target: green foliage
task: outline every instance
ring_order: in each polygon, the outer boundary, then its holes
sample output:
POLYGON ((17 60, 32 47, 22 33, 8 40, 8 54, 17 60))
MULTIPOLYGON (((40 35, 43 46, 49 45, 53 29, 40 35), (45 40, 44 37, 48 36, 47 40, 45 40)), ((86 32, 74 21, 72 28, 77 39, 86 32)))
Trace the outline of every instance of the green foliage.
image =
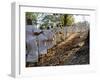
POLYGON ((41 31, 42 30, 46 28, 44 26, 40 26, 41 31))
POLYGON ((34 13, 30 12, 26 12, 26 19, 36 20, 36 15, 34 13))
POLYGON ((67 14, 56 14, 52 13, 54 14, 50 13, 52 14, 48 13, 38 13, 30 12, 26 12, 26 23, 29 24, 37 24, 35 25, 40 24, 40 28, 43 29, 45 28, 46 30, 49 26, 53 26, 53 28, 57 26, 57 25, 62 27, 65 26, 70 26, 74 24, 74 19, 73 15, 67 14), (37 22, 40 18, 40 23, 37 23, 37 22))
POLYGON ((62 15, 64 16, 63 19, 64 21, 63 22, 64 26, 72 26, 74 23, 74 19, 73 15, 67 14, 62 15))
POLYGON ((26 12, 26 23, 29 24, 31 23, 32 26, 32 22, 34 24, 37 24, 37 18, 39 14, 39 13, 30 12, 26 12), (29 23, 29 21, 30 21, 30 22, 29 23))
POLYGON ((55 16, 51 14, 52 15, 45 15, 43 19, 42 20, 43 24, 42 22, 42 26, 45 26, 46 29, 48 26, 54 26, 52 25, 56 22, 55 17, 55 16))

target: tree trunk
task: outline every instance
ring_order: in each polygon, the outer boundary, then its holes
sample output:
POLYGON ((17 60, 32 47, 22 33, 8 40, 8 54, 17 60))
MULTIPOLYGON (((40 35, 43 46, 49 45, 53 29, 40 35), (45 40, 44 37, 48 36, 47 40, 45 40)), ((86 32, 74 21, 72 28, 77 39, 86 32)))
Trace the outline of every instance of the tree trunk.
POLYGON ((27 25, 32 25, 32 20, 31 19, 27 19, 26 22, 27 25))
POLYGON ((67 24, 67 19, 66 19, 68 15, 66 14, 64 14, 64 26, 68 25, 67 24))

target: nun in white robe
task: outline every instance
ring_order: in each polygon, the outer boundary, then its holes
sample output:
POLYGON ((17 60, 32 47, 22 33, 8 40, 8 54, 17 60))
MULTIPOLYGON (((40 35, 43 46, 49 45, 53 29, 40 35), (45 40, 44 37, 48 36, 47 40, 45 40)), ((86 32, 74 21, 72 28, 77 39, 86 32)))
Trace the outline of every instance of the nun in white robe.
POLYGON ((26 28, 26 62, 38 62, 38 56, 37 47, 36 38, 32 33, 32 29, 28 28, 26 28))

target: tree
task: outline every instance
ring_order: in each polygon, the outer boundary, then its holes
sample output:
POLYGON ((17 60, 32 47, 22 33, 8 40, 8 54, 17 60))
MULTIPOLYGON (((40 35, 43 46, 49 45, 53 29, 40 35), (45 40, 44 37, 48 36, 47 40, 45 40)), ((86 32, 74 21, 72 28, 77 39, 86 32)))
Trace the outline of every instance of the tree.
POLYGON ((37 24, 37 19, 40 13, 28 12, 26 12, 26 24, 28 25, 37 24))
POLYGON ((63 25, 64 26, 69 26, 73 25, 74 21, 74 19, 73 15, 67 14, 63 14, 49 13, 38 13, 34 12, 36 13, 32 12, 27 12, 26 15, 26 24, 29 25, 35 24, 35 25, 39 24, 39 28, 40 26, 42 30, 42 27, 47 29, 47 27, 52 26, 53 26, 53 27, 58 25, 59 26, 63 25))
POLYGON ((69 14, 64 14, 63 17, 63 21, 62 22, 64 26, 70 26, 74 24, 74 19, 73 15, 69 14))
POLYGON ((32 25, 32 22, 33 20, 36 21, 36 16, 32 14, 34 13, 31 12, 26 12, 26 24, 28 25, 32 25))
POLYGON ((46 14, 42 20, 42 22, 43 22, 41 26, 45 26, 45 28, 48 28, 49 26, 53 26, 53 23, 55 23, 55 16, 52 14, 46 14))

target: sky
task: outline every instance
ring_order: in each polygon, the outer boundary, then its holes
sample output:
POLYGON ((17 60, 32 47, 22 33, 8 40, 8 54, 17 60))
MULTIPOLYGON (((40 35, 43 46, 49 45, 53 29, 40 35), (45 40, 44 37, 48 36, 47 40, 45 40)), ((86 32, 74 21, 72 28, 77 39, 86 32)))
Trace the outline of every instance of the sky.
POLYGON ((90 18, 89 17, 91 16, 81 15, 74 15, 75 21, 75 23, 82 21, 86 21, 90 22, 90 18))

